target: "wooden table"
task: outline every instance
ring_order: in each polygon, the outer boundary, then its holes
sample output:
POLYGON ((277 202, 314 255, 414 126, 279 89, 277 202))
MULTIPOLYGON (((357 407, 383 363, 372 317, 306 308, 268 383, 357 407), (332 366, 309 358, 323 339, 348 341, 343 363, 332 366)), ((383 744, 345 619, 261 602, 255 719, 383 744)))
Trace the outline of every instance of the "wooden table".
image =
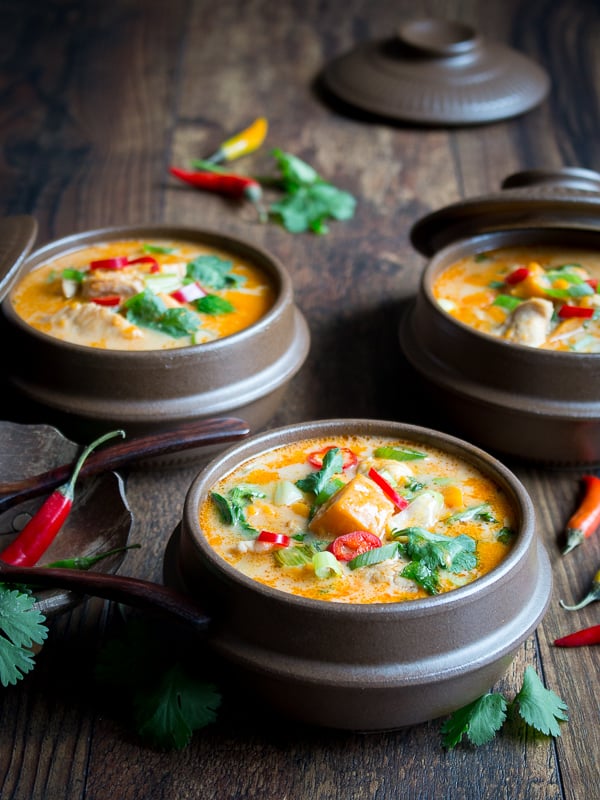
MULTIPOLYGON (((421 422, 417 398, 398 351, 397 326, 404 303, 413 296, 424 261, 409 244, 410 225, 426 213, 458 199, 498 190, 503 177, 522 169, 568 165, 600 170, 600 7, 591 0, 455 0, 389 1, 193 0, 48 0, 28 3, 0 0, 1 172, 0 201, 3 214, 33 214, 39 223, 39 242, 103 225, 159 221, 209 227, 251 239, 270 250, 287 266, 313 335, 310 357, 290 387, 272 426, 314 418, 358 416, 421 422), (399 22, 416 14, 456 18, 532 57, 552 75, 552 93, 539 107, 515 119, 474 128, 421 128, 343 113, 323 97, 315 80, 326 62, 361 40, 387 36, 399 22), (207 154, 219 141, 261 114, 270 120, 268 145, 244 163, 245 171, 270 166, 270 147, 279 147, 306 159, 331 181, 359 197, 353 222, 333 224, 328 236, 293 235, 273 224, 260 225, 251 209, 185 187, 168 176, 167 166, 207 154), (394 390, 399 373, 406 379, 401 392, 394 390)), ((442 749, 439 720, 393 733, 366 735, 304 729, 291 722, 268 722, 240 707, 226 709, 216 724, 195 734, 190 745, 179 752, 158 752, 141 744, 133 732, 96 700, 91 689, 95 644, 112 627, 114 608, 94 599, 51 623, 49 639, 32 674, 14 688, 0 690, 0 794, 3 800, 214 798, 345 800, 408 798, 593 798, 600 784, 598 649, 558 650, 550 645, 556 636, 598 621, 598 606, 568 616, 557 603, 583 595, 600 561, 600 540, 592 540, 566 558, 560 556, 561 532, 577 498, 581 474, 513 465, 534 499, 555 579, 554 599, 538 632, 524 643, 499 689, 514 696, 528 664, 569 704, 570 720, 557 740, 500 735, 487 746, 442 749)), ((136 519, 132 539, 144 545, 127 556, 127 573, 160 580, 164 546, 178 520, 194 467, 161 474, 131 471, 126 492, 136 519)))

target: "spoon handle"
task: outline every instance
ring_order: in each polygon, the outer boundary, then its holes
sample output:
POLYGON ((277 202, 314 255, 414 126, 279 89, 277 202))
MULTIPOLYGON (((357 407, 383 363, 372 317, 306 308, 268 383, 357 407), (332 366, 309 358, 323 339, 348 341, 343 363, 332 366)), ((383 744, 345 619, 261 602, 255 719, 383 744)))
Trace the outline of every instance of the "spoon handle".
MULTIPOLYGON (((249 425, 243 420, 236 417, 208 417, 179 425, 170 430, 118 441, 92 453, 84 463, 79 476, 84 477, 108 470, 115 470, 139 459, 152 457, 210 444, 236 440, 249 434, 249 425)), ((68 480, 73 464, 64 464, 38 475, 11 482, 0 482, 0 513, 18 502, 38 496, 61 485, 68 480)))
POLYGON ((6 583, 24 583, 33 587, 63 589, 122 603, 144 610, 159 612, 173 616, 190 625, 198 632, 205 633, 211 620, 191 599, 171 588, 160 584, 131 577, 95 572, 58 568, 17 567, 0 562, 0 579, 6 583))

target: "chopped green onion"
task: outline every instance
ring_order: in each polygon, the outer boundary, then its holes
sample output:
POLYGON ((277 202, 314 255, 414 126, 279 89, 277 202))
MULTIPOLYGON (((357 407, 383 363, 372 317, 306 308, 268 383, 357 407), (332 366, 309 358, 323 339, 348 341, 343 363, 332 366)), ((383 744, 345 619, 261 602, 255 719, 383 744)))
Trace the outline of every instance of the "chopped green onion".
POLYGON ((348 567, 353 570, 361 567, 370 566, 394 558, 398 555, 399 549, 397 541, 367 551, 357 556, 348 562, 348 567))
POLYGON ((379 447, 374 452, 375 457, 380 458, 386 458, 392 460, 403 461, 423 459, 427 457, 427 454, 410 448, 402 447, 379 447))
POLYGON ((343 576, 343 569, 340 563, 330 551, 325 550, 314 554, 312 560, 316 576, 321 579, 329 578, 334 575, 343 576))
POLYGON ((315 546, 308 544, 304 544, 299 546, 291 546, 273 551, 273 556, 275 560, 280 566, 287 567, 302 567, 312 563, 312 560, 315 553, 315 546))
POLYGON ((274 504, 280 506, 289 506, 296 502, 302 501, 304 497, 303 493, 297 488, 293 482, 287 480, 277 481, 274 489, 273 500, 274 504))
POLYGON ((181 286, 182 282, 179 276, 176 274, 167 273, 169 274, 152 275, 146 278, 144 282, 147 289, 148 289, 156 294, 163 293, 167 293, 175 290, 181 286))
POLYGON ((84 271, 79 270, 72 268, 67 268, 62 271, 61 276, 63 280, 73 281, 78 283, 83 281, 86 274, 84 271))
POLYGON ((503 294, 499 294, 495 299, 492 304, 492 305, 500 307, 510 311, 514 310, 522 301, 522 300, 516 297, 509 295, 503 294))

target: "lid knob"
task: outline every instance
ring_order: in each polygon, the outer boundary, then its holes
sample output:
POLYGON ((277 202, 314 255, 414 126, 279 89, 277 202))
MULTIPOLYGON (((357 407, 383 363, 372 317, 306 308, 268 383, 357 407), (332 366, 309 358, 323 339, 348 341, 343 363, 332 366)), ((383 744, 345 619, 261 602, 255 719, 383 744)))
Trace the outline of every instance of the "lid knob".
POLYGON ((404 44, 430 57, 450 57, 463 55, 471 53, 479 47, 480 38, 472 27, 461 23, 447 20, 428 18, 422 18, 409 21, 399 26, 396 31, 397 38, 404 44))

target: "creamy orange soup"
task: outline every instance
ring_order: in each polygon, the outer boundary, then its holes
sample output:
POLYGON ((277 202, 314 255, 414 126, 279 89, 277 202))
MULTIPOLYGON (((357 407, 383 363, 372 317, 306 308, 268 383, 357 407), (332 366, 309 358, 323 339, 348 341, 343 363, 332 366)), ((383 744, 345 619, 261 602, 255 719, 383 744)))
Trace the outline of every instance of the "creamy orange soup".
POLYGON ((200 526, 209 544, 226 562, 253 579, 274 588, 303 597, 344 603, 383 603, 412 600, 450 591, 473 581, 500 564, 514 541, 516 520, 507 496, 493 481, 463 461, 437 450, 391 439, 364 436, 309 440, 276 449, 248 460, 217 483, 199 511, 200 526))
POLYGON ((99 244, 65 255, 35 269, 21 280, 12 294, 11 301, 16 313, 34 328, 59 339, 91 347, 121 350, 149 350, 174 348, 207 342, 236 333, 258 321, 274 303, 274 287, 265 272, 257 266, 227 252, 184 242, 126 240, 99 244))
POLYGON ((433 293, 440 306, 454 318, 480 331, 523 345, 545 349, 586 353, 600 352, 600 295, 597 288, 600 275, 600 252, 592 250, 526 246, 503 248, 464 258, 442 271, 434 282, 433 293))

